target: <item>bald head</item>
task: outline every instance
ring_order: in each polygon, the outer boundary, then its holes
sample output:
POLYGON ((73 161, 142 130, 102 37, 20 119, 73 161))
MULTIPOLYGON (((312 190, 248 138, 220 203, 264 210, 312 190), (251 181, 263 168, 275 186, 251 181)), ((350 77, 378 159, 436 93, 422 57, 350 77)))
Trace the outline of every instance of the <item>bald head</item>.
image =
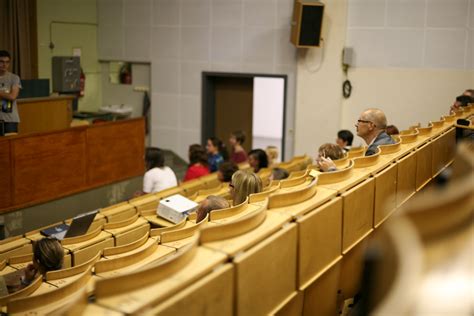
POLYGON ((362 112, 355 126, 356 127, 357 135, 364 139, 368 145, 383 131, 384 131, 387 125, 387 120, 385 114, 380 109, 374 108, 370 108, 362 112))
POLYGON ((383 111, 379 109, 375 108, 371 108, 364 111, 361 116, 362 119, 369 121, 373 123, 377 129, 385 129, 387 125, 387 120, 385 115, 383 111))

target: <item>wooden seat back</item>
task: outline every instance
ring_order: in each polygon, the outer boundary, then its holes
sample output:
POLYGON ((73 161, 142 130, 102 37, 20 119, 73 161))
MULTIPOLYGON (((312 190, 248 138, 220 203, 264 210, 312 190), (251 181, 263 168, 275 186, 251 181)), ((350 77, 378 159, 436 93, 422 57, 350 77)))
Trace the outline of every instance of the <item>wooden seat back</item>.
POLYGON ((98 274, 123 268, 134 264, 150 256, 155 252, 158 247, 158 243, 154 242, 139 251, 132 254, 126 255, 111 259, 107 260, 99 261, 95 263, 94 268, 95 273, 98 274))
POLYGON ((300 170, 298 171, 294 171, 290 173, 287 179, 299 178, 299 177, 303 176, 306 172, 306 170, 300 170))
POLYGON ((274 193, 269 196, 268 209, 278 208, 300 203, 309 199, 315 195, 317 191, 317 182, 315 178, 311 184, 304 188, 289 192, 279 193, 274 193))
POLYGON ((400 137, 401 143, 404 144, 412 143, 416 141, 419 133, 418 130, 405 130, 407 131, 402 131, 399 137, 400 137))
POLYGON ((104 225, 104 230, 122 228, 120 227, 125 227, 134 223, 139 218, 139 214, 136 211, 130 216, 120 221, 113 221, 108 223, 104 225))
POLYGON ((258 193, 254 193, 249 195, 248 200, 249 198, 249 203, 255 203, 263 201, 269 197, 272 194, 278 191, 280 187, 280 181, 276 182, 275 181, 275 185, 271 184, 268 188, 268 189, 258 193))
POLYGON ((119 254, 128 252, 138 248, 144 244, 148 240, 149 236, 149 231, 145 231, 142 236, 137 239, 136 240, 124 245, 113 247, 108 247, 103 249, 103 254, 105 257, 119 254))
POLYGON ((92 275, 90 267, 77 279, 63 287, 41 294, 13 300, 8 303, 7 308, 8 312, 13 314, 18 313, 24 313, 28 311, 33 311, 37 309, 47 310, 50 305, 52 310, 59 308, 63 304, 67 304, 67 299, 69 298, 78 292, 82 291, 87 284, 92 275))
POLYGON ((217 225, 209 226, 201 230, 200 241, 201 244, 219 240, 223 240, 244 234, 247 232, 252 230, 260 225, 264 221, 266 216, 267 204, 265 204, 258 209, 246 215, 231 222, 217 225))
POLYGON ((397 152, 401 149, 401 143, 399 139, 395 144, 391 144, 381 145, 377 147, 380 149, 380 155, 384 155, 391 154, 397 152))
POLYGON ((159 228, 155 228, 150 230, 150 236, 154 237, 159 236, 164 232, 166 231, 170 231, 182 228, 183 227, 186 225, 187 218, 184 218, 182 221, 172 226, 159 228))
POLYGON ((318 184, 323 185, 323 184, 327 184, 336 183, 347 179, 350 178, 354 167, 354 162, 352 159, 349 164, 346 168, 332 172, 326 172, 319 174, 318 179, 318 184))
POLYGON ((356 148, 351 148, 347 153, 349 159, 355 158, 358 157, 364 156, 366 149, 365 147, 354 147, 356 148))
POLYGON ((73 267, 58 270, 54 271, 48 271, 45 276, 45 281, 58 280, 64 278, 70 277, 76 275, 86 272, 89 269, 99 260, 101 256, 101 252, 98 252, 96 256, 85 262, 79 265, 77 265, 73 267))
POLYGON ((249 198, 248 197, 245 201, 240 204, 229 208, 211 211, 209 215, 210 221, 212 221, 234 216, 242 212, 247 208, 249 200, 249 198))
POLYGON ((310 171, 309 170, 305 170, 305 173, 301 176, 297 178, 288 179, 284 179, 280 181, 280 188, 287 188, 297 186, 302 184, 306 182, 307 178, 308 175, 310 171))
POLYGON ((368 156, 358 157, 353 159, 354 163, 354 168, 364 168, 372 166, 376 164, 379 160, 381 152, 381 150, 378 146, 376 152, 372 155, 368 156))
POLYGON ((6 306, 10 302, 16 299, 26 297, 30 295, 36 291, 41 285, 42 281, 42 276, 39 276, 31 283, 27 286, 13 293, 6 296, 0 297, 0 306, 6 306))
POLYGON ((209 214, 206 214, 206 217, 198 223, 192 226, 172 231, 164 232, 161 234, 160 241, 161 244, 175 241, 191 237, 192 236, 198 231, 204 227, 205 227, 208 222, 209 218, 209 214))
POLYGON ((198 178, 181 183, 179 187, 181 188, 183 192, 182 194, 187 197, 192 195, 196 192, 200 190, 205 188, 205 184, 202 180, 198 178))
POLYGON ((106 298, 112 296, 131 292, 159 282, 167 278, 180 270, 190 262, 196 254, 199 237, 197 235, 195 241, 184 247, 174 255, 149 268, 136 271, 108 279, 102 279, 97 281, 95 291, 96 299, 106 298))
POLYGON ((445 121, 445 122, 450 123, 451 123, 455 122, 456 118, 456 114, 452 114, 450 115, 446 115, 442 117, 445 121))

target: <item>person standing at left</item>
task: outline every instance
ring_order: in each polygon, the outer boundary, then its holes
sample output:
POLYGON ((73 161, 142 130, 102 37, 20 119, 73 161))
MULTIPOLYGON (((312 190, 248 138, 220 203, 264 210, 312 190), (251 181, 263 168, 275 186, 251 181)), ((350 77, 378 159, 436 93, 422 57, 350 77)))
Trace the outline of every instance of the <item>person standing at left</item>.
POLYGON ((11 59, 10 53, 4 50, 0 50, 0 121, 3 121, 5 133, 17 133, 18 131, 19 116, 16 102, 21 86, 20 77, 8 71, 10 65, 11 59))

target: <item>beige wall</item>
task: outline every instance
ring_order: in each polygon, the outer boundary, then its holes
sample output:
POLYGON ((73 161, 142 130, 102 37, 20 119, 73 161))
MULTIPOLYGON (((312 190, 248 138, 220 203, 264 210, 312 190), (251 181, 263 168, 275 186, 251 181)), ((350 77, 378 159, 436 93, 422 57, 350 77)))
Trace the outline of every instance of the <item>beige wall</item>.
POLYGON ((101 81, 100 66, 98 61, 97 44, 97 26, 92 24, 97 24, 96 4, 96 0, 42 0, 37 2, 38 47, 39 78, 50 78, 50 86, 52 90, 51 66, 52 56, 72 56, 73 48, 80 48, 82 52, 81 59, 81 65, 86 77, 85 92, 85 96, 79 99, 79 110, 88 111, 94 111, 98 109, 101 98, 101 81), (53 49, 49 48, 50 41, 50 24, 51 26, 51 40, 55 44, 53 49), (53 21, 59 22, 76 23, 74 24, 55 23, 51 24, 53 21))
POLYGON ((342 103, 342 116, 341 127, 354 130, 354 122, 358 119, 358 115, 367 107, 378 107, 384 110, 387 116, 389 124, 394 124, 401 130, 419 122, 424 126, 431 120, 436 120, 442 115, 446 115, 455 97, 459 95, 466 89, 474 86, 474 71, 451 70, 395 69, 379 69, 357 68, 349 73, 353 86, 353 95, 342 103))
MULTIPOLYGON (((389 122, 403 129, 417 122, 425 124, 430 120, 438 119, 441 115, 446 114, 455 97, 468 88, 474 88, 474 70, 468 70, 413 68, 350 68, 348 75, 353 87, 352 96, 346 100, 342 98, 342 84, 345 78, 340 65, 342 49, 346 40, 347 32, 346 18, 347 14, 347 0, 326 1, 324 28, 325 45, 323 62, 319 71, 310 72, 312 68, 319 64, 321 49, 313 49, 299 54, 297 70, 297 81, 295 147, 295 155, 303 153, 313 154, 318 146, 325 142, 334 142, 338 129, 345 128, 355 132, 354 123, 361 111, 368 107, 381 107, 387 114, 389 122)), ((361 139, 356 137, 355 144, 361 143, 361 139)))
POLYGON ((297 87, 295 117, 295 155, 306 153, 314 155, 318 146, 325 142, 334 142, 336 134, 341 124, 342 110, 342 83, 345 79, 341 66, 341 57, 346 35, 346 1, 325 1, 325 14, 323 25, 324 48, 315 48, 307 50, 300 49, 297 67, 297 87))

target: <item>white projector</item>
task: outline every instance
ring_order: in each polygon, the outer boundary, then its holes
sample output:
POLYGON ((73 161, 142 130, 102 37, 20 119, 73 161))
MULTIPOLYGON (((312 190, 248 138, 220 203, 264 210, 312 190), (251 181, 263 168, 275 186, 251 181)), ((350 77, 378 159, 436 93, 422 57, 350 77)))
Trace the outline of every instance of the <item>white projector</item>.
POLYGON ((157 210, 157 215, 164 218, 169 221, 175 223, 179 223, 188 216, 188 214, 196 210, 199 204, 178 194, 166 198, 159 201, 159 204, 157 210))

